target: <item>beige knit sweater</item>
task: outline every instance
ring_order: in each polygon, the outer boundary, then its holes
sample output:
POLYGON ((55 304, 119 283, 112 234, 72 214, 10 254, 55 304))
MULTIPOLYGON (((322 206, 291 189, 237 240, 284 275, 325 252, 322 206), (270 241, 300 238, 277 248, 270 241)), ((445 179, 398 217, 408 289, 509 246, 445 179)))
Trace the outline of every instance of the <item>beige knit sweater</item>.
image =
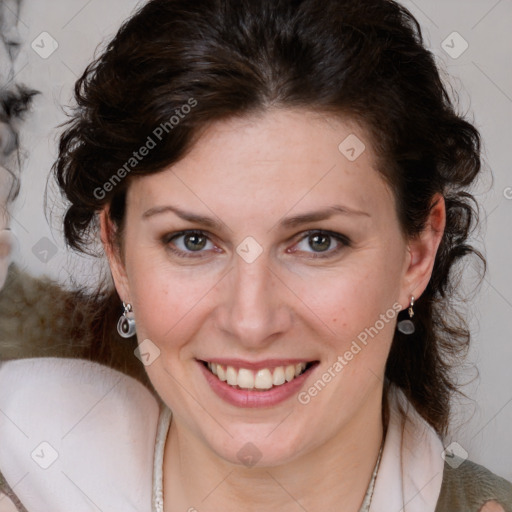
MULTIPOLYGON (((5 287, 0 293, 0 361, 32 357, 75 357, 93 359, 86 342, 87 336, 77 325, 77 306, 72 303, 74 296, 49 278, 37 279, 22 271, 15 265, 11 265, 5 287)), ((495 475, 485 468, 467 460, 455 469, 445 462, 445 467, 441 492, 435 512, 478 512, 487 501, 496 500, 506 512, 512 512, 512 484, 495 475)), ((126 342, 118 344, 120 352, 113 355, 115 369, 124 371, 148 385, 141 376, 140 368, 134 367, 133 348, 127 347, 126 342)), ((13 504, 13 510, 27 512, 12 490, 4 480, 0 469, 0 496, 7 495, 13 504)), ((0 498, 0 512, 7 509, 7 500, 0 498)))

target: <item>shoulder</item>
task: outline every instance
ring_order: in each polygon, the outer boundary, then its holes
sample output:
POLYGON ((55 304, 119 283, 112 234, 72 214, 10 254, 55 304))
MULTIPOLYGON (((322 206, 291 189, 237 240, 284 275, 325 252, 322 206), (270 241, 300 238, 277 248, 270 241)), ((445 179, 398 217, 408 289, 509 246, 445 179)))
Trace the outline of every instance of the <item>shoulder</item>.
POLYGON ((125 340, 118 335, 115 327, 118 317, 115 302, 109 304, 85 288, 67 287, 62 283, 46 275, 34 276, 13 262, 10 266, 5 285, 0 291, 0 362, 28 358, 64 357, 92 360, 111 367, 136 378, 152 391, 153 389, 146 372, 134 354, 137 344, 137 339, 125 340), (103 334, 95 334, 94 326, 98 321, 102 323, 103 334))
POLYGON ((73 347, 71 343, 70 317, 72 312, 68 302, 69 293, 56 282, 48 277, 34 277, 13 263, 9 266, 9 270, 4 288, 0 292, 0 360, 8 360, 35 357, 60 356, 81 356, 80 347, 73 347))
POLYGON ((436 512, 512 512, 512 483, 496 475, 486 468, 469 460, 463 460, 455 456, 449 463, 445 461, 442 486, 440 495, 437 505, 436 512))
POLYGON ((80 359, 48 358, 30 358, 0 363, 0 436, 0 470, 6 482, 30 511, 71 509, 90 498, 103 510, 117 510, 122 502, 128 507, 135 502, 143 508, 150 500, 154 449, 160 406, 154 395, 136 379, 103 365, 80 359))

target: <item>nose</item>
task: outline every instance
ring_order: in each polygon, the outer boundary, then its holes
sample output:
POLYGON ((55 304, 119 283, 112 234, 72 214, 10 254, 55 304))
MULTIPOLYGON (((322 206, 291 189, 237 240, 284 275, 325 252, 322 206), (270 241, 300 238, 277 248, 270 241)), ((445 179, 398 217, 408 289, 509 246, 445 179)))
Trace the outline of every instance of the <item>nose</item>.
POLYGON ((251 263, 247 263, 240 257, 236 257, 234 267, 223 282, 222 303, 218 310, 217 324, 223 333, 248 349, 264 348, 289 329, 292 321, 292 311, 288 301, 294 296, 277 276, 276 271, 270 267, 264 253, 251 263))

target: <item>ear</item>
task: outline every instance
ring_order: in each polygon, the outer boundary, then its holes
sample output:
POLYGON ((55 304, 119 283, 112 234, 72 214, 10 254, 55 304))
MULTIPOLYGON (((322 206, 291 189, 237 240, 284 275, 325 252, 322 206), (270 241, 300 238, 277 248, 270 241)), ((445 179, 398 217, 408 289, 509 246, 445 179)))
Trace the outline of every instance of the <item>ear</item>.
POLYGON ((438 193, 432 199, 430 214, 424 229, 420 234, 409 241, 407 250, 409 254, 407 259, 408 263, 404 276, 401 294, 399 302, 405 309, 410 303, 411 294, 417 300, 425 290, 431 277, 437 252, 443 236, 446 222, 446 217, 445 202, 443 196, 438 193))
POLYGON ((109 207, 107 206, 99 213, 100 227, 100 234, 105 253, 108 259, 113 280, 117 291, 122 301, 127 303, 130 302, 130 296, 128 280, 124 261, 117 248, 114 242, 114 237, 115 229, 109 215, 109 207))

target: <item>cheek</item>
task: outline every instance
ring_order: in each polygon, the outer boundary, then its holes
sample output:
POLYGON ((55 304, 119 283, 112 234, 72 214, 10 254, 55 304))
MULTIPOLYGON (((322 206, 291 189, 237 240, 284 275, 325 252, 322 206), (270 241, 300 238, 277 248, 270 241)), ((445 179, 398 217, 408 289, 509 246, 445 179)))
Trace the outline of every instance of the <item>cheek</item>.
POLYGON ((194 274, 194 269, 181 270, 171 269, 168 264, 150 264, 151 258, 141 258, 133 261, 128 270, 130 277, 130 293, 137 323, 137 330, 138 334, 153 341, 162 350, 170 349, 200 326, 199 321, 205 294, 214 287, 216 281, 210 276, 194 274))
POLYGON ((297 293, 308 307, 327 325, 340 332, 350 331, 370 321, 374 322, 379 316, 392 306, 398 296, 397 275, 392 268, 373 262, 365 264, 362 257, 360 262, 346 267, 330 274, 318 275, 303 279, 297 293))
POLYGON ((342 357, 343 374, 351 382, 365 382, 369 377, 382 374, 394 334, 397 315, 401 308, 397 301, 398 297, 397 275, 400 270, 391 266, 388 262, 377 258, 367 259, 361 257, 358 261, 333 275, 314 280, 316 286, 303 286, 299 294, 317 317, 315 321, 317 332, 317 338, 329 355, 329 364, 333 364, 338 356, 342 357), (371 370, 361 372, 361 367, 371 370))

